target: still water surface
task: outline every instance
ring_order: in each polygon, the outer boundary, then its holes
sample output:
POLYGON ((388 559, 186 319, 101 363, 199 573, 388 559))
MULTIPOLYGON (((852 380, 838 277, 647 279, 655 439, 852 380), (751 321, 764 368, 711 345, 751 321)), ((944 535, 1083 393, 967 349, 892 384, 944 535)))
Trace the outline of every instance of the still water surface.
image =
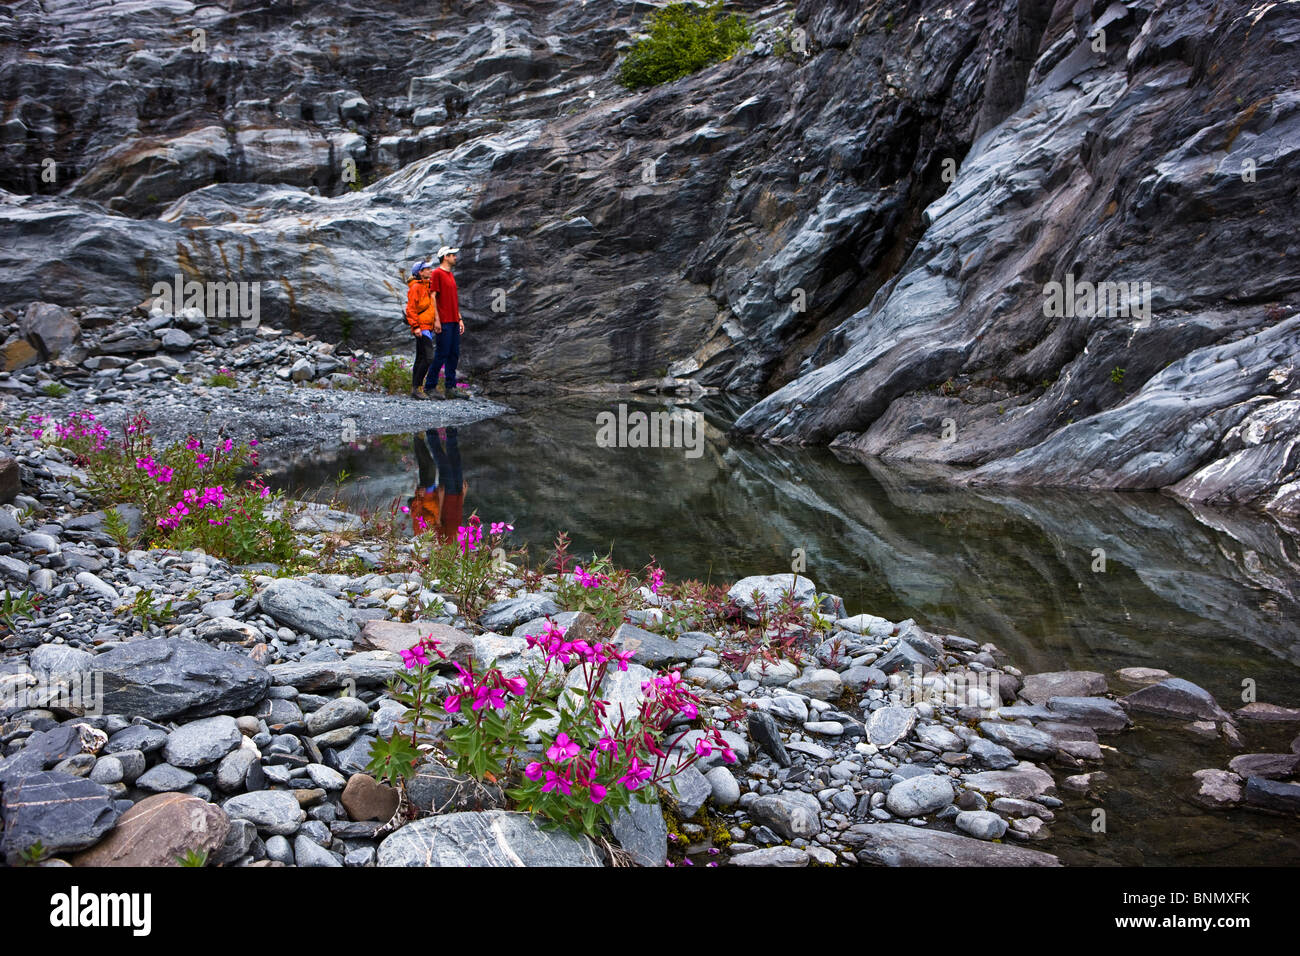
MULTIPOLYGON (((998 645, 1023 672, 1156 666, 1208 688, 1229 711, 1240 705, 1244 681, 1252 681, 1261 701, 1300 707, 1300 537, 1272 520, 1248 513, 1194 510, 1161 494, 964 489, 897 465, 844 461, 824 449, 781 448, 732 439, 724 431, 742 408, 724 399, 696 405, 706 416, 703 454, 693 458, 680 448, 602 448, 596 442, 596 415, 616 404, 548 397, 543 406, 453 430, 466 485, 465 512, 516 526, 512 540, 540 559, 560 529, 569 532, 574 554, 611 551, 617 563, 638 569, 654 557, 671 577, 730 582, 745 575, 789 570, 792 550, 801 548, 816 586, 844 597, 850 613, 867 612, 998 645)), ((1142 719, 1137 729, 1109 738, 1103 767, 1110 780, 1097 799, 1069 796, 1043 847, 1073 864, 1300 865, 1300 823, 1251 812, 1211 813, 1188 802, 1197 768, 1224 768, 1235 752, 1171 725, 1142 719), (1095 832, 1097 807, 1105 810, 1105 832, 1095 832)), ((336 492, 352 510, 387 508, 410 499, 418 481, 417 434, 379 437, 352 448, 330 449, 282 467, 274 484, 305 497, 329 497, 340 470, 350 474, 336 492)), ((1242 723, 1248 751, 1286 752, 1300 725, 1242 723)), ((648 411, 664 406, 628 403, 648 411)))

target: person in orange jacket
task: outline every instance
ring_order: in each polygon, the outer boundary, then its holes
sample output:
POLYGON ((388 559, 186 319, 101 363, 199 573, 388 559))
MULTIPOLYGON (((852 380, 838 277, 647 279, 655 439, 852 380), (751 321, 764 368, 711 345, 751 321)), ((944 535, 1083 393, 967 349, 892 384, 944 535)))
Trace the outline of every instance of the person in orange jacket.
POLYGON ((455 541, 459 525, 464 521, 464 502, 468 487, 463 475, 456 427, 443 430, 433 429, 412 435, 418 470, 416 490, 408 503, 412 521, 412 531, 415 537, 433 530, 443 541, 455 541))
POLYGON ((416 341, 416 352, 412 375, 412 398, 422 400, 430 398, 424 387, 424 379, 433 362, 435 351, 434 329, 437 322, 437 312, 430 281, 433 270, 432 263, 421 260, 413 264, 408 279, 408 293, 405 315, 416 341))

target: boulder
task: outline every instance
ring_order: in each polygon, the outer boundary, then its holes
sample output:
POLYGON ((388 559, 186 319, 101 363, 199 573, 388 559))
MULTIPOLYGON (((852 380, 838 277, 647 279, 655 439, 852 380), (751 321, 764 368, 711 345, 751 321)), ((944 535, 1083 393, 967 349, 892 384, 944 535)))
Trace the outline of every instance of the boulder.
POLYGON ((399 797, 397 791, 364 773, 357 773, 350 776, 341 796, 341 800, 350 820, 357 821, 375 820, 382 823, 388 821, 396 811, 399 804, 399 797))
POLYGON ((192 768, 208 765, 219 761, 240 745, 242 734, 234 718, 227 715, 222 715, 188 723, 171 733, 164 748, 164 755, 167 762, 177 767, 192 768))
MULTIPOLYGON (((412 648, 427 636, 439 642, 438 649, 447 655, 447 668, 455 661, 469 667, 473 658, 474 639, 464 632, 445 624, 418 621, 410 623, 381 620, 364 621, 355 646, 359 648, 368 648, 396 653, 412 648)), ((432 664, 441 664, 442 660, 434 653, 429 653, 429 659, 432 664)))
POLYGON ((144 798, 125 812, 100 843, 70 858, 73 866, 96 867, 175 867, 188 851, 214 853, 222 847, 230 830, 230 819, 221 808, 191 795, 175 793, 164 793, 144 798))
POLYGON ((955 793, 949 777, 933 774, 912 777, 894 785, 888 792, 886 799, 886 807, 890 813, 903 818, 913 818, 937 811, 953 803, 955 793))
POLYGON ((272 679, 268 671, 244 656, 186 638, 159 638, 128 642, 96 656, 95 666, 103 675, 102 707, 104 712, 142 716, 152 720, 162 720, 184 714, 198 716, 239 711, 253 706, 263 699, 272 679))
POLYGON ((6 780, 0 802, 0 813, 4 826, 0 849, 9 865, 19 862, 22 853, 38 842, 49 855, 86 848, 98 842, 115 824, 122 812, 112 792, 104 786, 83 778, 56 772, 40 772, 6 780))
POLYGON ((701 640, 683 635, 675 640, 643 629, 626 622, 619 626, 609 640, 621 651, 634 650, 633 661, 651 667, 664 667, 674 663, 691 661, 702 653, 704 646, 701 640))
POLYGON ((1216 769, 1204 769, 1194 773, 1193 777, 1198 782, 1198 790, 1192 799, 1198 804, 1214 809, 1230 808, 1237 805, 1242 799, 1242 780, 1235 772, 1216 769))
POLYGON ((526 594, 521 596, 496 602, 486 608, 479 619, 479 624, 489 631, 504 632, 518 625, 540 617, 553 616, 560 613, 562 609, 547 594, 526 594))
POLYGON ((1106 693, 1108 688, 1105 676, 1101 673, 1088 671, 1061 671, 1026 675, 1023 679, 1023 685, 1019 695, 1034 704, 1046 704, 1050 697, 1087 697, 1106 693))
POLYGON ((860 863, 885 866, 1034 866, 1060 866, 1056 857, 1046 853, 936 830, 895 823, 857 824, 843 832, 842 840, 846 845, 858 847, 857 856, 860 863))
POLYGON ((348 605, 310 584, 293 578, 278 578, 271 582, 259 595, 258 602, 262 611, 281 624, 321 640, 355 640, 359 633, 359 628, 348 605))
POLYGON ((658 799, 646 804, 634 799, 629 805, 613 819, 611 826, 614 837, 637 865, 645 867, 663 867, 667 859, 667 827, 658 799))
POLYGON ((882 749, 890 747, 899 741, 905 739, 915 725, 917 717, 916 709, 910 707, 886 706, 872 712, 866 723, 866 734, 868 742, 882 749))
POLYGON ((754 820, 769 827, 786 839, 811 838, 821 831, 820 805, 816 797, 798 790, 787 790, 762 796, 747 806, 747 811, 754 820))
POLYGON ((794 604, 799 607, 812 607, 816 597, 816 585, 808 578, 791 573, 787 574, 761 575, 745 577, 735 583, 728 592, 727 597, 743 610, 750 620, 757 621, 755 594, 766 603, 769 613, 773 612, 786 592, 792 592, 794 604))
POLYGON ((43 302, 32 302, 19 320, 19 332, 40 352, 42 361, 50 361, 69 349, 80 337, 80 324, 70 311, 62 306, 43 302))
POLYGON ((231 818, 248 820, 256 826, 260 834, 289 836, 295 833, 306 818, 306 813, 292 792, 281 790, 264 790, 239 795, 231 798, 223 805, 225 811, 231 818))
POLYGON ((1169 678, 1158 683, 1147 686, 1120 699, 1120 703, 1128 710, 1181 719, 1196 720, 1231 721, 1229 717, 1209 692, 1192 682, 1179 678, 1169 678))

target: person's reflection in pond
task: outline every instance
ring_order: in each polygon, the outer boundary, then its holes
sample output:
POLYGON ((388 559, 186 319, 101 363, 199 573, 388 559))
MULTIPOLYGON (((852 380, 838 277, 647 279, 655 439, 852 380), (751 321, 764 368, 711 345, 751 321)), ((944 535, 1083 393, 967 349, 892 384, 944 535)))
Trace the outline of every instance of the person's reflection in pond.
POLYGON ((464 519, 464 501, 469 487, 464 480, 456 428, 432 429, 413 435, 414 450, 418 468, 417 487, 410 503, 413 533, 418 535, 434 529, 442 540, 455 540, 458 529, 464 519))

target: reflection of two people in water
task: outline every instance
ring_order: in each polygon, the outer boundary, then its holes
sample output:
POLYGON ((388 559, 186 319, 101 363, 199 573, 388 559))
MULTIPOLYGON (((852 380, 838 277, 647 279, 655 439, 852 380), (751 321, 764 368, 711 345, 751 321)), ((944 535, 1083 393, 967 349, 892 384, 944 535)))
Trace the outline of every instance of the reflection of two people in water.
POLYGON ((464 501, 469 486, 464 480, 456 427, 418 432, 413 435, 414 451, 418 469, 417 486, 409 505, 414 535, 420 535, 433 529, 442 540, 455 540, 459 527, 464 523, 464 501))

